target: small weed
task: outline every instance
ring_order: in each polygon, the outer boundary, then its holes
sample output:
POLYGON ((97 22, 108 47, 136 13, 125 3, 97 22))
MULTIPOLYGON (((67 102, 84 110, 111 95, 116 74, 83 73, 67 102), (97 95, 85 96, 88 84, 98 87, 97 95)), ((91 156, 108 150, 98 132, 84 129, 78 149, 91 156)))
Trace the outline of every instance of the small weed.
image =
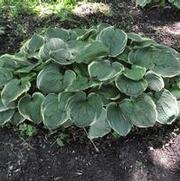
POLYGON ((29 124, 23 123, 25 124, 22 124, 19 126, 20 134, 22 137, 29 137, 33 136, 37 134, 37 129, 33 126, 29 124))

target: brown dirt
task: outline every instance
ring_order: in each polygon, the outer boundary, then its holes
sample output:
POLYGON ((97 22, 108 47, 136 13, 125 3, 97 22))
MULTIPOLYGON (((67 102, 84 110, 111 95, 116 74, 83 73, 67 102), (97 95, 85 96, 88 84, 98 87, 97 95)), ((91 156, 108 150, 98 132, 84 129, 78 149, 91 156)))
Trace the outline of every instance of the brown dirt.
MULTIPOLYGON (((70 137, 68 142, 64 147, 60 148, 55 144, 55 138, 42 130, 36 136, 24 140, 17 131, 10 129, 0 129, 0 181, 94 181, 180 181, 180 125, 176 124, 170 126, 164 126, 159 128, 147 129, 138 129, 133 132, 126 138, 120 138, 116 140, 109 136, 94 142, 100 150, 99 154, 96 152, 90 141, 86 138, 82 130, 73 131, 69 130, 70 137)), ((144 10, 135 7, 130 1, 120 0, 102 0, 111 6, 112 10, 112 16, 108 17, 102 14, 90 15, 82 18, 74 17, 75 21, 72 22, 66 21, 61 22, 56 16, 42 19, 32 15, 22 15, 15 21, 5 16, 0 20, 0 24, 6 27, 6 33, 1 39, 0 54, 15 52, 19 47, 22 41, 36 31, 40 31, 41 27, 48 26, 55 26, 67 28, 78 26, 88 26, 102 22, 106 22, 117 26, 129 32, 134 31, 151 37, 158 41, 180 50, 180 12, 168 6, 162 9, 158 7, 148 8, 144 10), (22 25, 23 29, 18 27, 22 25)))

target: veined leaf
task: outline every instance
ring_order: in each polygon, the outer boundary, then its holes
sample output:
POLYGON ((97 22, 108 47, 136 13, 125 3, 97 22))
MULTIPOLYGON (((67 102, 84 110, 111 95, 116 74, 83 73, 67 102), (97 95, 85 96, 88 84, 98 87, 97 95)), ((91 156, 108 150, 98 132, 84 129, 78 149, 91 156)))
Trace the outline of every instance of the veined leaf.
POLYGON ((178 103, 176 99, 168 90, 165 89, 155 95, 156 97, 156 103, 158 115, 158 120, 156 120, 162 124, 171 124, 177 117, 179 112, 178 103))
POLYGON ((4 105, 8 105, 12 102, 18 99, 22 94, 26 92, 30 89, 31 85, 29 81, 25 81, 17 79, 13 79, 11 80, 6 84, 5 85, 1 93, 1 95, 2 101, 4 105))
POLYGON ((121 30, 114 28, 116 27, 111 26, 109 27, 108 27, 102 30, 98 35, 96 39, 101 42, 106 46, 107 46, 108 49, 109 47, 110 55, 110 56, 115 57, 116 57, 123 52, 126 46, 127 42, 127 36, 125 32, 121 30))
POLYGON ((146 89, 148 85, 147 81, 143 79, 139 80, 140 81, 136 81, 126 78, 127 77, 120 75, 122 76, 118 76, 115 81, 116 85, 117 88, 123 93, 129 96, 138 96, 142 94, 146 89))
POLYGON ((107 121, 107 113, 105 109, 103 109, 101 114, 97 121, 90 126, 88 133, 88 137, 91 139, 99 138, 104 136, 110 132, 111 130, 111 129, 107 121))
POLYGON ((79 127, 84 127, 88 126, 94 122, 94 121, 98 120, 102 112, 103 108, 102 100, 101 100, 100 96, 94 93, 92 93, 87 96, 86 93, 82 92, 77 92, 70 100, 68 106, 68 113, 70 118, 75 125, 79 127))
POLYGON ((36 124, 38 124, 42 122, 41 109, 41 105, 44 99, 44 97, 41 93, 37 92, 35 92, 32 96, 30 95, 26 95, 19 100, 18 105, 18 109, 20 114, 26 119, 35 123, 36 124))
POLYGON ((95 61, 90 64, 89 63, 88 70, 90 77, 95 78, 100 81, 105 81, 113 78, 117 75, 121 75, 122 71, 124 70, 124 66, 120 63, 118 62, 114 62, 112 63, 108 60, 103 60, 105 61, 101 60, 103 61, 95 61))
POLYGON ((43 118, 43 122, 48 129, 55 129, 57 128, 68 120, 69 118, 67 114, 66 107, 67 104, 69 99, 72 95, 73 94, 66 92, 64 92, 57 95, 53 93, 47 95, 41 106, 41 110, 43 118))
POLYGON ((126 136, 130 131, 132 127, 132 123, 130 121, 127 117, 126 114, 125 116, 121 109, 121 104, 111 103, 107 106, 107 117, 109 124, 114 131, 118 133, 118 134, 122 136, 126 136))

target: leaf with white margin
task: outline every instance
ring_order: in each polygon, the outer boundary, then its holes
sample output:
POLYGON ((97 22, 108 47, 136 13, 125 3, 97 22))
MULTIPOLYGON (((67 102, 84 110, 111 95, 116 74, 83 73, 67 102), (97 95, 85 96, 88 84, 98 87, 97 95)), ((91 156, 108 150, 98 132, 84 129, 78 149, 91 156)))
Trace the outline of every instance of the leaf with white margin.
POLYGON ((146 89, 148 85, 147 81, 143 79, 139 80, 140 81, 136 81, 126 78, 127 77, 120 75, 122 76, 118 76, 115 81, 116 87, 123 93, 129 96, 138 96, 142 94, 146 89))
POLYGON ((148 88, 155 91, 161 91, 164 87, 165 86, 163 78, 159 75, 152 71, 148 71, 145 76, 145 79, 148 83, 148 88))
POLYGON ((1 112, 11 109, 15 109, 17 106, 15 102, 12 102, 8 105, 4 105, 1 98, 0 99, 0 112, 1 112))
POLYGON ((9 71, 3 68, 0 68, 0 89, 2 89, 5 84, 10 80, 13 78, 13 74, 9 71))
POLYGON ((170 91, 173 96, 176 97, 177 100, 180 100, 180 88, 174 88, 170 91))
POLYGON ((26 119, 33 122, 33 123, 38 124, 42 122, 41 107, 41 105, 44 99, 44 95, 38 92, 35 92, 32 96, 30 95, 26 95, 21 98, 18 103, 18 109, 20 114, 26 119))
POLYGON ((15 111, 14 109, 10 109, 2 112, 0 112, 0 126, 4 126, 6 123, 10 121, 15 111))
POLYGON ((10 121, 11 124, 17 126, 25 121, 25 118, 20 114, 18 110, 17 110, 12 117, 10 121))
POLYGON ((155 122, 157 121, 157 117, 158 115, 156 110, 156 106, 154 102, 150 96, 146 94, 144 94, 136 98, 130 99, 124 99, 120 105, 122 111, 129 121, 131 121, 132 124, 138 127, 145 128, 154 126, 155 122))
POLYGON ((49 93, 58 93, 63 91, 69 86, 70 86, 75 79, 76 78, 76 74, 73 71, 69 70, 65 71, 64 75, 60 70, 57 65, 54 65, 52 64, 47 66, 42 70, 41 70, 37 77, 37 85, 38 89, 42 91, 42 92, 46 94, 49 93))
POLYGON ((144 67, 153 71, 158 74, 159 74, 163 77, 168 77, 170 78, 180 74, 180 62, 179 60, 173 52, 167 48, 164 48, 148 46, 149 47, 138 48, 140 49, 133 50, 129 53, 128 60, 133 64, 135 64, 144 67))
POLYGON ((121 104, 114 103, 110 103, 107 107, 107 116, 108 122, 111 128, 120 135, 122 136, 126 136, 131 130, 132 126, 132 124, 126 116, 122 111, 121 108, 121 104))
POLYGON ((158 115, 158 119, 157 121, 162 124, 170 124, 174 121, 175 121, 177 117, 179 112, 178 103, 176 99, 168 90, 165 89, 155 94, 155 99, 158 115))
POLYGON ((79 63, 87 63, 85 64, 89 63, 99 57, 104 57, 108 55, 109 51, 109 49, 103 44, 100 42, 96 41, 86 45, 79 53, 76 57, 76 62, 79 63))
POLYGON ((94 87, 98 86, 100 83, 90 80, 89 78, 84 76, 78 75, 76 78, 69 87, 67 87, 66 91, 73 92, 81 91, 84 90, 94 87))
POLYGON ((146 68, 136 65, 132 65, 131 69, 126 68, 124 72, 123 73, 124 76, 132 80, 137 80, 137 81, 143 78, 146 72, 146 68))
POLYGON ((9 81, 4 87, 1 93, 1 98, 4 105, 7 105, 14 101, 18 99, 21 95, 29 90, 31 86, 31 83, 28 81, 24 81, 21 79, 13 79, 9 81))
POLYGON ((117 62, 113 62, 112 64, 109 60, 103 60, 105 61, 101 60, 103 61, 94 61, 90 64, 88 66, 88 70, 90 77, 95 78, 100 81, 106 81, 115 77, 116 76, 121 74, 124 69, 124 67, 121 63, 117 62))
POLYGON ((67 44, 62 40, 58 38, 52 38, 47 42, 40 48, 39 55, 40 58, 45 61, 50 59, 50 52, 53 51, 60 49, 65 49, 67 48, 67 44))
POLYGON ((98 119, 99 119, 103 109, 103 104, 101 99, 100 96, 94 93, 90 93, 87 97, 86 93, 81 91, 81 92, 76 93, 70 100, 67 107, 68 113, 71 120, 76 126, 80 127, 84 127, 88 126, 98 119))
POLYGON ((48 129, 55 129, 57 128, 68 120, 69 118, 67 114, 66 107, 67 104, 69 99, 72 95, 72 93, 64 92, 61 93, 57 95, 53 93, 47 95, 43 102, 41 106, 41 111, 43 118, 43 122, 48 129))
POLYGON ((111 58, 112 57, 116 57, 123 52, 127 44, 127 36, 125 32, 112 26, 111 26, 102 30, 97 36, 96 40, 100 41, 101 42, 108 48, 109 48, 111 58))
POLYGON ((104 136, 110 132, 111 132, 111 129, 107 121, 107 113, 105 109, 103 107, 103 110, 100 117, 98 119, 95 123, 90 126, 88 133, 88 138, 91 139, 99 138, 104 136))
POLYGON ((69 31, 65 29, 61 28, 55 28, 57 27, 53 28, 48 28, 47 32, 46 33, 46 37, 49 39, 53 38, 57 38, 61 39, 65 41, 68 41, 70 36, 69 35, 69 31))

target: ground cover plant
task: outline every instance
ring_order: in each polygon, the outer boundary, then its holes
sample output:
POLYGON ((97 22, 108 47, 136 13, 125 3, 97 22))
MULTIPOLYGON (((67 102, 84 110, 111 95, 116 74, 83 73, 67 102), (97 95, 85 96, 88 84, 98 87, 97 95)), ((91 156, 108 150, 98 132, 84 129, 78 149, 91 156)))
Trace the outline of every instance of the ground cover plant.
POLYGON ((44 127, 53 130, 62 126, 67 127, 73 124, 82 128, 89 128, 88 135, 91 139, 104 136, 113 130, 121 136, 125 136, 130 132, 133 127, 145 128, 154 126, 157 123, 166 124, 170 124, 176 120, 179 116, 180 94, 180 53, 171 48, 157 43, 151 39, 145 38, 133 33, 127 33, 115 27, 104 24, 100 24, 99 26, 88 29, 68 29, 49 28, 44 36, 36 34, 30 39, 24 43, 19 52, 13 55, 5 54, 0 57, 0 87, 1 91, 0 108, 0 125, 3 126, 7 124, 19 125, 27 119, 36 125, 43 123, 44 127))
MULTIPOLYGON (((168 2, 174 5, 175 6, 180 9, 180 0, 166 0, 168 1, 164 0, 159 0, 159 2, 163 7, 167 1, 168 2)), ((148 4, 152 2, 154 1, 153 0, 136 0, 136 4, 140 6, 144 7, 148 4)), ((156 1, 154 0, 155 1, 154 2, 158 2, 156 1)))

